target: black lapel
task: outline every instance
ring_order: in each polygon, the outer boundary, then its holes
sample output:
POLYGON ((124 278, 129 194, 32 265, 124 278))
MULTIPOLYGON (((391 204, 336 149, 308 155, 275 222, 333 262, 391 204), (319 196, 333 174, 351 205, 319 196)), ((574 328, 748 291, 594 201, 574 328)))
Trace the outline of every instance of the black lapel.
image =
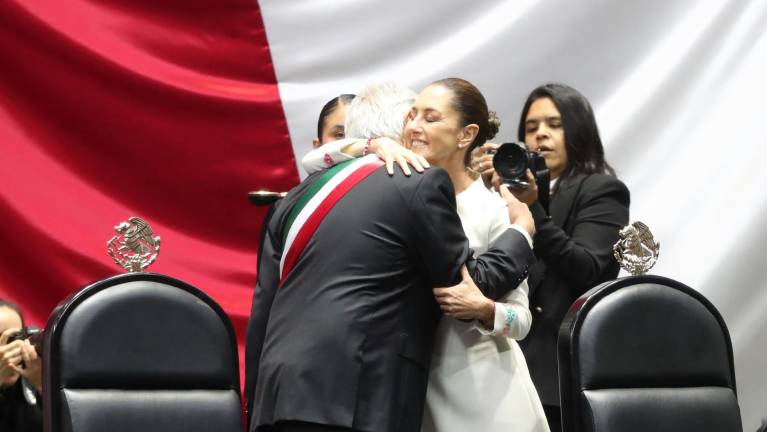
POLYGON ((564 229, 570 215, 575 199, 582 184, 587 176, 580 174, 564 180, 559 186, 556 192, 552 197, 550 205, 550 214, 555 225, 564 229))

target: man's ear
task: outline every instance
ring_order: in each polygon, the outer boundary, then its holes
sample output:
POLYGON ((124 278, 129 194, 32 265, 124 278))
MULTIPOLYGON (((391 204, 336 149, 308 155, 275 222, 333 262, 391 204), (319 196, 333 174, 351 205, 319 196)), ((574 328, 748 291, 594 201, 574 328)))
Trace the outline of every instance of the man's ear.
POLYGON ((318 138, 314 138, 312 141, 312 145, 314 149, 318 149, 316 148, 320 147, 320 140, 318 138))
POLYGON ((479 126, 476 124, 468 124, 461 129, 459 136, 458 142, 460 148, 468 147, 474 140, 477 136, 479 131, 479 126))

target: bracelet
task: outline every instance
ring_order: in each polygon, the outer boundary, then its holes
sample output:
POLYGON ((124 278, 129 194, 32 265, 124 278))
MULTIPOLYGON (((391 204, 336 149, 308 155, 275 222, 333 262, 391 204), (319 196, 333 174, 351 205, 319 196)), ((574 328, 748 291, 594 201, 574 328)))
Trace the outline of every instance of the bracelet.
POLYGON ((363 148, 362 155, 362 157, 367 156, 369 153, 371 142, 372 140, 380 138, 377 136, 372 136, 368 138, 363 148))

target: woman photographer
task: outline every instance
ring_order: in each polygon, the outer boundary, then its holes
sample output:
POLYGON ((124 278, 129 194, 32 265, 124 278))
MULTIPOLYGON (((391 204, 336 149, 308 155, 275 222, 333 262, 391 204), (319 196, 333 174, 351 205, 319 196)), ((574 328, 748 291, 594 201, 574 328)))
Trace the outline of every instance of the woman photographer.
POLYGON ((23 329, 23 319, 21 311, 16 305, 0 299, 0 431, 6 432, 23 431, 43 431, 40 394, 42 383, 41 360, 32 344, 26 339, 17 339, 13 337, 23 329))
MULTIPOLYGON (((550 202, 548 213, 538 200, 538 188, 532 174, 528 171, 529 189, 522 191, 512 191, 519 200, 528 204, 534 217, 537 232, 534 242, 534 250, 538 260, 531 268, 529 277, 530 299, 533 321, 529 336, 520 343, 552 431, 561 431, 556 348, 558 330, 571 303, 589 289, 618 275, 619 267, 613 256, 612 246, 618 239, 618 230, 628 224, 630 196, 628 190, 605 160, 603 148, 592 107, 586 98, 576 90, 564 84, 550 83, 534 89, 524 103, 518 129, 518 139, 526 144, 531 151, 540 151, 550 172, 550 202)), ((484 154, 474 160, 484 174, 492 173, 492 155, 484 154)), ((494 174, 493 183, 498 184, 498 178, 494 174)))

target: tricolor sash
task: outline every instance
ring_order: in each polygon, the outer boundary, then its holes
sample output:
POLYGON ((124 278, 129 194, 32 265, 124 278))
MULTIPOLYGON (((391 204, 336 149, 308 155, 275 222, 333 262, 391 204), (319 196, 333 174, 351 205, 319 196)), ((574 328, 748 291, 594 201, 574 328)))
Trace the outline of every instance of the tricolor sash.
POLYGON ((298 258, 324 218, 339 200, 352 188, 384 163, 374 155, 370 155, 341 163, 327 170, 317 181, 307 188, 306 192, 299 198, 288 216, 286 224, 283 252, 280 262, 280 286, 293 267, 298 258))

